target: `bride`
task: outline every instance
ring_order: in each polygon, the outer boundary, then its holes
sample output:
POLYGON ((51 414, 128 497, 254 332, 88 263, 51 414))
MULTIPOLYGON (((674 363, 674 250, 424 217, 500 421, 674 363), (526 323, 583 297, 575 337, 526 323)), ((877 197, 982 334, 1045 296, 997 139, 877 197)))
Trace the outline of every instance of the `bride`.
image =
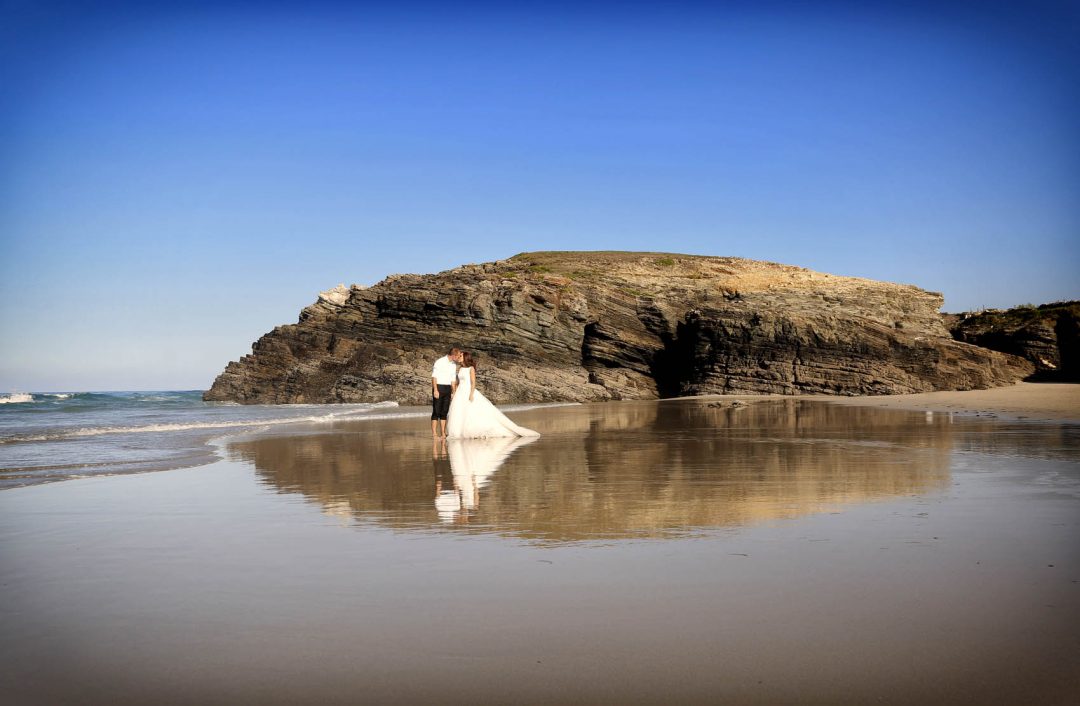
POLYGON ((462 360, 457 375, 457 388, 452 398, 448 414, 447 437, 455 438, 512 437, 538 437, 538 432, 516 425, 500 411, 480 392, 476 390, 476 373, 474 357, 468 352, 462 352, 462 360))

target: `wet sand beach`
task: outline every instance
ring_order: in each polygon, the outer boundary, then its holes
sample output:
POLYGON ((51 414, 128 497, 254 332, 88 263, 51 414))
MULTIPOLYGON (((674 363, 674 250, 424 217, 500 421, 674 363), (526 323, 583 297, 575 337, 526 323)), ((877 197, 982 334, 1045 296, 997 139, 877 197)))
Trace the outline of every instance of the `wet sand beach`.
POLYGON ((72 481, 0 491, 1 691, 12 704, 544 703, 1061 704, 1080 696, 1080 426, 1066 422, 983 418, 792 398, 760 399, 735 408, 707 399, 586 405, 517 412, 514 420, 543 434, 536 440, 432 441, 424 419, 355 420, 221 440, 222 461, 200 468, 72 481))

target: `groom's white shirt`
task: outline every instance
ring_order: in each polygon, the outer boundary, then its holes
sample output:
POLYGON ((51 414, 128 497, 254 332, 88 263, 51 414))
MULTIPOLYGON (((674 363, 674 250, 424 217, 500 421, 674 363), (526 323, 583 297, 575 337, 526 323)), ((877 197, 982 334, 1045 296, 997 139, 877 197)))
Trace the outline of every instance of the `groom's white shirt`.
POLYGON ((433 366, 432 375, 438 385, 450 385, 454 382, 457 371, 456 364, 448 356, 444 356, 436 361, 433 366))

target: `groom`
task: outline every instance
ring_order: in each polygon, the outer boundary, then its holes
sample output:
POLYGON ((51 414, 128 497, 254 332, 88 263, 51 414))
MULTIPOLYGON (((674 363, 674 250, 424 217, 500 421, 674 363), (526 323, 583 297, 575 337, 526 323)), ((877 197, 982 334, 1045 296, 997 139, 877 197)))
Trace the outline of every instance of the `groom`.
POLYGON ((447 415, 453 393, 456 389, 457 365, 461 360, 461 351, 454 346, 445 357, 440 358, 434 363, 432 371, 432 410, 431 421, 433 437, 446 437, 447 415))

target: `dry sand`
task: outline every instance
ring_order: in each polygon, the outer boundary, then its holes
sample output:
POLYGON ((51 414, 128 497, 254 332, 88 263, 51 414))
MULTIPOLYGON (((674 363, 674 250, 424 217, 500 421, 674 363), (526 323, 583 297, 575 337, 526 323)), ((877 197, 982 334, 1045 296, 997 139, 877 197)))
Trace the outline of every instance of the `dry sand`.
POLYGON ((980 390, 946 391, 901 395, 859 396, 811 395, 798 396, 782 395, 705 395, 694 397, 672 398, 672 400, 693 399, 718 400, 725 404, 737 401, 750 403, 773 399, 780 400, 803 399, 819 400, 839 405, 873 407, 888 409, 952 413, 995 418, 1080 423, 1080 384, 1060 383, 1037 383, 1021 382, 1011 386, 980 390))
POLYGON ((948 391, 903 395, 883 396, 835 397, 822 398, 838 404, 936 412, 976 414, 983 416, 996 416, 1005 418, 1060 421, 1080 421, 1080 384, 1054 383, 1032 383, 1022 382, 1009 387, 963 391, 948 391))

